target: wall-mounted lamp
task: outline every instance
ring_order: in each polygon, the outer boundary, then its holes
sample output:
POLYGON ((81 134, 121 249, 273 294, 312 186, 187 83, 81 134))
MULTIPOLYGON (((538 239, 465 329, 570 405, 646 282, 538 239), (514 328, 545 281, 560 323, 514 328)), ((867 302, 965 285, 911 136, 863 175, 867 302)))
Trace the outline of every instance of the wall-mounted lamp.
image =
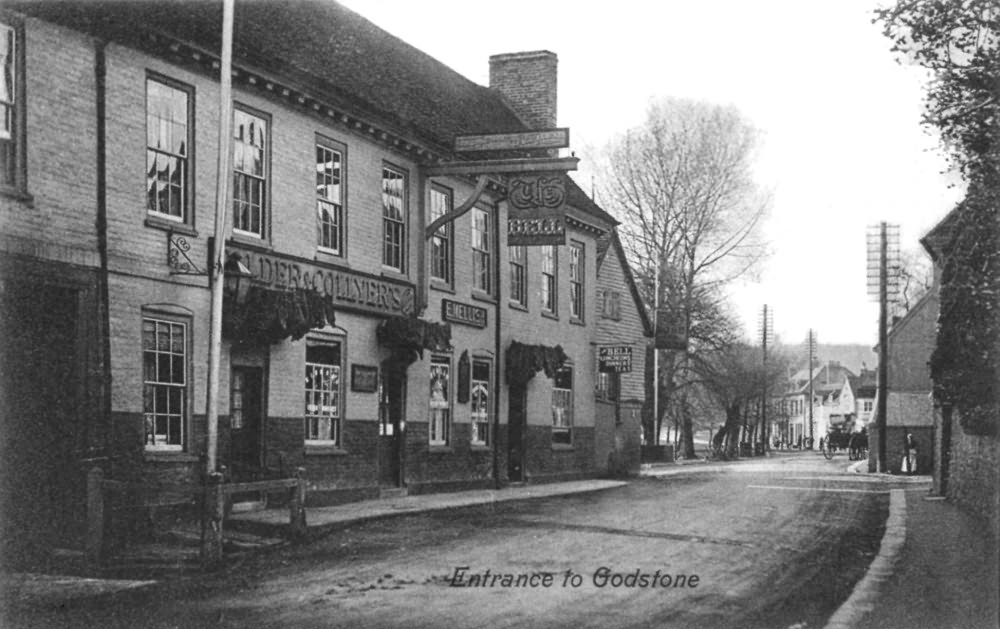
POLYGON ((226 294, 234 299, 237 304, 245 304, 250 287, 253 274, 247 266, 242 261, 238 254, 234 253, 228 256, 224 268, 224 290, 226 294))

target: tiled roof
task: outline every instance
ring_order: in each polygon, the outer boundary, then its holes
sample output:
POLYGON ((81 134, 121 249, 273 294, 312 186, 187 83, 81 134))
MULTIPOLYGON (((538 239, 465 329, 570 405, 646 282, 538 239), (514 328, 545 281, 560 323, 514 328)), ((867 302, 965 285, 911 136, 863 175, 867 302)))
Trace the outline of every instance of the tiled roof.
MULTIPOLYGON (((235 3, 233 65, 291 80, 318 92, 333 103, 373 117, 402 133, 449 148, 456 134, 499 133, 526 130, 522 122, 495 91, 475 83, 333 0, 242 0, 235 3)), ((217 55, 221 39, 221 2, 190 0, 135 1, 131 0, 8 0, 5 7, 130 45, 138 45, 149 32, 159 33, 217 55)))

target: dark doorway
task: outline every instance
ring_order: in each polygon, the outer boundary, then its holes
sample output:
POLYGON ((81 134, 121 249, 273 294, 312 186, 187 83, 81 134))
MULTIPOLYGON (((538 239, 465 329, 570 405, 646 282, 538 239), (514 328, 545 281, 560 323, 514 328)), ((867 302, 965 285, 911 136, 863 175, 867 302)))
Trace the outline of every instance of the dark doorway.
POLYGON ((524 428, 526 421, 526 387, 511 385, 509 389, 508 445, 508 477, 511 482, 520 482, 524 480, 524 428))
POLYGON ((11 282, 3 286, 0 298, 0 339, 4 340, 0 354, 0 473, 3 555, 0 559, 10 566, 34 561, 53 547, 72 547, 82 538, 85 510, 84 470, 79 465, 80 453, 86 449, 86 420, 78 374, 78 291, 61 287, 11 282))
MULTIPOLYGON (((263 422, 263 368, 257 367, 233 366, 231 377, 230 436, 230 455, 231 477, 233 482, 247 482, 262 479, 261 429, 263 422)), ((233 494, 233 503, 258 502, 262 499, 257 491, 244 494, 233 494)))
POLYGON ((380 406, 379 444, 380 486, 392 488, 402 487, 402 448, 406 389, 406 372, 398 369, 389 360, 382 365, 380 381, 380 406))

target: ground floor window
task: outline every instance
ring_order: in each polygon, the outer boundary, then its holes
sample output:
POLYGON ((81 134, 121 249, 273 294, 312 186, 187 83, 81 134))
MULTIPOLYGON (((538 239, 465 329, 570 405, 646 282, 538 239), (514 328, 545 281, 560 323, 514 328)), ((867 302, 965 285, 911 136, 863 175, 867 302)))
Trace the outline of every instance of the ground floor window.
POLYGON ((573 373, 571 368, 565 366, 556 373, 553 384, 552 397, 552 427, 553 443, 564 444, 570 444, 573 421, 573 373))
POLYGON ((142 323, 143 379, 144 445, 147 450, 183 450, 187 420, 188 384, 187 374, 188 348, 188 326, 186 322, 144 316, 142 323))
POLYGON ((619 397, 619 388, 620 378, 617 373, 598 372, 596 378, 596 392, 598 399, 610 401, 616 401, 619 397))
POLYGON ((336 342, 327 343, 310 343, 306 348, 305 401, 305 441, 313 443, 340 445, 341 441, 342 398, 341 393, 341 361, 342 357, 341 344, 336 342))
POLYGON ((430 373, 429 418, 429 445, 445 445, 449 444, 451 419, 450 408, 450 360, 446 357, 433 357, 431 363, 430 373))
POLYGON ((488 445, 490 441, 489 437, 490 431, 490 409, 491 397, 490 384, 491 362, 483 360, 474 360, 472 367, 471 394, 471 418, 472 430, 471 443, 478 445, 488 445))

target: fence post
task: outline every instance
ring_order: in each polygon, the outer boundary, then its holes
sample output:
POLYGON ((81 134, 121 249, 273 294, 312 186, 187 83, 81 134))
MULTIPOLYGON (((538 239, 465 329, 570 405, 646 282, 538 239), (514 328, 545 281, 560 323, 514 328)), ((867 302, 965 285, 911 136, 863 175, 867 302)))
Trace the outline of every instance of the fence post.
POLYGON ((294 538, 304 538, 306 531, 306 523, 305 500, 306 489, 305 470, 301 467, 296 470, 295 476, 297 480, 296 484, 292 489, 292 496, 289 502, 290 518, 290 527, 291 533, 294 538))
POLYGON ((222 483, 223 477, 221 473, 209 473, 205 479, 204 488, 202 522, 201 557, 203 568, 211 568, 220 562, 222 558, 223 530, 225 497, 222 483))
POLYGON ((103 489, 102 485, 104 473, 100 467, 95 467, 88 472, 87 479, 87 520, 88 524, 86 542, 86 554, 88 562, 93 566, 99 565, 103 557, 104 535, 104 522, 105 514, 103 489))

